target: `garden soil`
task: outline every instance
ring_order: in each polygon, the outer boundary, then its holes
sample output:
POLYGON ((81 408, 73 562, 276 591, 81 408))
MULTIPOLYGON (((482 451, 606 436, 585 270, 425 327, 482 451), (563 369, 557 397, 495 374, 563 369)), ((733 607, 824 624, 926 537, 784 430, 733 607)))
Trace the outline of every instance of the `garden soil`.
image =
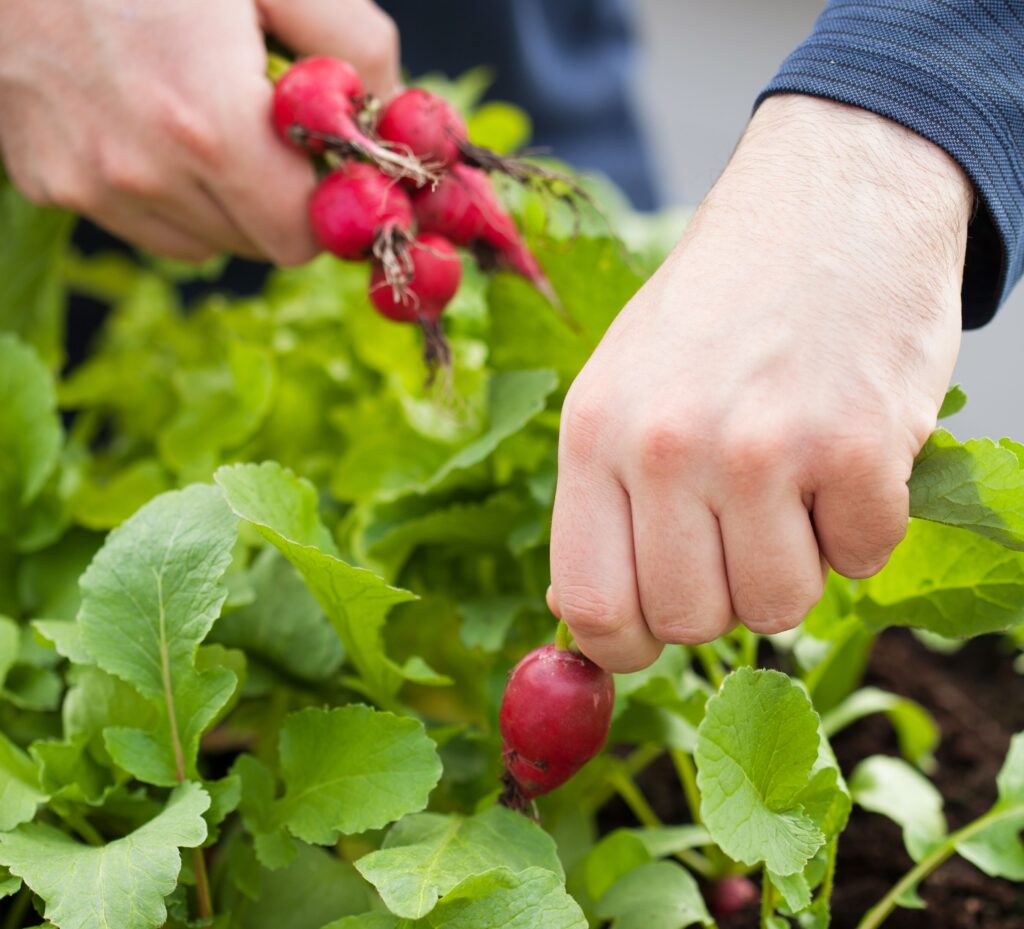
MULTIPOLYGON (((950 828, 954 830, 987 810, 995 800, 995 780, 1013 734, 1024 730, 1024 677, 1013 672, 1012 655, 999 637, 979 637, 951 656, 932 652, 905 630, 885 632, 876 646, 865 682, 917 700, 933 713, 943 732, 933 779, 944 796, 950 828)), ((926 911, 896 910, 885 924, 885 929, 1024 929, 1024 887, 987 877, 964 860, 953 857, 923 883, 922 895, 929 905, 926 911)), ((898 827, 882 816, 856 809, 841 840, 833 908, 833 929, 854 929, 862 916, 911 867, 898 827)), ((849 774, 859 761, 873 754, 898 754, 896 739, 886 718, 876 716, 860 721, 834 739, 834 747, 844 772, 849 774)), ((671 767, 656 764, 642 777, 641 784, 666 822, 685 822, 687 817, 671 767)), ((721 929, 756 929, 759 921, 756 910, 718 922, 721 929)), ((613 803, 602 818, 604 826, 633 825, 625 808, 613 803)))

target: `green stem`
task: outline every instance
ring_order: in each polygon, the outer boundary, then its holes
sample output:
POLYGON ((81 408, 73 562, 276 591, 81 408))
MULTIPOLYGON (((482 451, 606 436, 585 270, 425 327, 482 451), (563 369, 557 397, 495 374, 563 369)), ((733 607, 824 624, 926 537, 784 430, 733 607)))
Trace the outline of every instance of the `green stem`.
POLYGON ((826 871, 817 894, 819 900, 829 902, 833 891, 837 860, 838 836, 829 843, 827 854, 826 871))
POLYGON ((709 644, 693 646, 693 650, 701 664, 709 681, 715 689, 719 689, 725 678, 725 671, 714 649, 709 644))
POLYGON ((105 844, 105 839, 99 831, 82 816, 67 810, 63 810, 53 807, 58 816, 89 844, 93 846, 101 846, 105 844))
MULTIPOLYGON (((617 763, 620 769, 631 778, 635 777, 663 754, 664 748, 651 744, 638 747, 628 756, 617 763)), ((592 814, 603 807, 616 792, 606 777, 587 800, 587 807, 592 814)))
POLYGON ((563 651, 573 650, 574 642, 571 632, 564 621, 559 620, 555 638, 555 645, 558 650, 563 651))
POLYGON ((669 752, 685 797, 692 821, 696 825, 702 825, 702 820, 700 811, 701 799, 696 777, 696 769, 688 753, 678 749, 673 749, 669 752))
POLYGON ((945 841, 913 867, 864 917, 858 925, 856 929, 878 929, 897 906, 899 898, 915 887, 955 853, 959 844, 1004 818, 1016 817, 1020 815, 1020 808, 1017 807, 998 811, 993 810, 948 836, 945 841))
POLYGON ((661 828, 663 824, 658 816, 634 781, 617 766, 610 771, 608 777, 615 790, 624 801, 637 819, 642 825, 651 828, 661 828))
POLYGON ((767 870, 762 871, 762 888, 761 911, 760 916, 762 929, 770 929, 770 921, 774 911, 774 888, 770 880, 767 870))
POLYGON ((744 627, 741 636, 741 666, 752 667, 756 667, 759 642, 759 635, 744 627))
POLYGON ((290 67, 291 63, 288 59, 281 55, 274 52, 268 52, 266 71, 267 76, 272 82, 276 83, 290 67))
POLYGON ((12 901, 6 917, 3 924, 3 929, 17 929, 22 925, 25 915, 28 910, 31 900, 31 892, 28 886, 23 884, 20 890, 16 896, 12 901))

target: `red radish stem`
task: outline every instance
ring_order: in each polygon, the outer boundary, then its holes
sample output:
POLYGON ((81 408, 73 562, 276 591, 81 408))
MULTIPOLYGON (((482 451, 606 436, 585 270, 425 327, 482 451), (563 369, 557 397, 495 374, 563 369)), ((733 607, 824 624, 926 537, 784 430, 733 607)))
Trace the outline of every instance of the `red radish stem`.
POLYGON ((512 670, 505 687, 500 713, 507 790, 502 803, 523 810, 527 802, 560 786, 601 750, 609 730, 614 699, 614 681, 611 675, 572 648, 559 648, 557 644, 544 646, 529 653, 512 670))
POLYGON ((273 123, 279 136, 293 148, 314 155, 330 152, 343 156, 357 155, 367 158, 390 176, 409 179, 418 185, 435 182, 436 171, 410 155, 399 153, 371 138, 359 128, 357 117, 364 93, 362 83, 354 68, 346 62, 324 56, 315 56, 295 62, 275 84, 272 108, 273 123))
POLYGON ((524 242, 514 221, 501 204, 489 177, 484 171, 457 162, 436 187, 418 192, 413 201, 417 219, 422 230, 440 233, 459 245, 480 248, 484 256, 492 257, 495 265, 519 272, 558 307, 557 296, 536 260, 524 242))
POLYGON ((448 240, 437 234, 423 233, 416 239, 408 253, 412 271, 407 280, 397 285, 388 279, 386 271, 379 264, 375 265, 370 284, 370 299, 376 309, 384 316, 394 321, 419 323, 425 335, 425 358, 431 371, 439 365, 447 368, 451 360, 450 349, 442 331, 440 318, 445 308, 457 292, 461 279, 462 269, 461 261, 455 248, 448 240))
POLYGON ((309 215, 315 237, 324 248, 343 260, 354 261, 375 257, 391 285, 397 287, 407 283, 413 271, 413 264, 408 254, 414 220, 411 202, 405 190, 370 165, 358 162, 348 162, 340 169, 326 176, 315 189, 309 204, 309 215))

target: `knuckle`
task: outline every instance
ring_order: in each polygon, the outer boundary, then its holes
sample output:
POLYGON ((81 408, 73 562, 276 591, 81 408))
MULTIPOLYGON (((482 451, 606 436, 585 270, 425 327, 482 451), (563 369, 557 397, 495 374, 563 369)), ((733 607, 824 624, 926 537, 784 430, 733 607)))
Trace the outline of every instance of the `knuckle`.
POLYGON ((729 618, 710 618, 706 616, 684 618, 677 612, 670 615, 647 614, 648 626, 659 641, 669 644, 688 645, 700 645, 714 640, 725 632, 729 625, 729 618))
POLYGON ((636 443, 636 464, 642 477, 655 480, 670 478, 679 473, 681 467, 693 452, 698 442, 698 438, 694 432, 674 421, 655 421, 642 425, 636 443))
POLYGON ((153 170, 140 159, 125 154, 115 149, 101 153, 100 174, 104 186, 118 193, 148 199, 156 198, 161 192, 162 184, 158 173, 153 170))
POLYGON ((774 427, 767 429, 755 424, 744 428, 731 430, 722 438, 722 456, 725 473, 734 480, 745 480, 757 477, 776 468, 789 459, 793 445, 798 441, 796 429, 774 427))
POLYGON ((227 146, 222 134, 213 123, 192 104, 169 95, 157 103, 155 116, 158 128, 171 142, 198 159, 201 163, 214 170, 219 170, 225 166, 227 157, 227 146))
POLYGON ((760 634, 771 635, 790 630, 798 626, 820 598, 822 590, 820 583, 815 586, 809 583, 804 585, 793 585, 768 595, 748 596, 741 590, 734 592, 733 602, 736 615, 745 626, 760 634))
POLYGON ((608 422, 607 409, 582 386, 578 379, 570 388, 563 406, 562 423, 560 435, 560 449, 568 464, 573 465, 585 464, 593 459, 600 443, 600 438, 608 422))
POLYGON ((69 211, 88 214, 96 211, 101 201, 98 186, 82 173, 73 171, 55 171, 50 174, 43 183, 43 202, 69 211))
POLYGON ((624 629, 630 619, 628 611, 610 597, 591 584, 563 586, 558 592, 558 601, 564 620, 576 636, 585 640, 613 637, 624 629))

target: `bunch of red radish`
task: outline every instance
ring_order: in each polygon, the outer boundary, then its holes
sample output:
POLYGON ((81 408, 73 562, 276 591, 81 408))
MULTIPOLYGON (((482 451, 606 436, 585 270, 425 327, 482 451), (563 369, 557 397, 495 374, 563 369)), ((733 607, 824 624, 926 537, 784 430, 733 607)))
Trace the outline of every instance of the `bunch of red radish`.
POLYGON ((469 143, 465 122, 450 103, 427 90, 415 88, 400 93, 379 110, 366 95, 360 77, 350 64, 330 57, 312 57, 296 61, 277 82, 273 102, 273 122, 281 138, 292 147, 323 161, 327 168, 308 205, 313 232, 323 248, 346 261, 373 261, 370 294, 372 305, 387 319, 421 325, 426 339, 426 357, 431 367, 451 361, 439 318, 459 288, 463 268, 455 246, 468 247, 485 269, 503 268, 523 275, 549 298, 554 298, 549 282, 496 193, 487 170, 504 170, 523 179, 524 163, 507 160, 469 143))

